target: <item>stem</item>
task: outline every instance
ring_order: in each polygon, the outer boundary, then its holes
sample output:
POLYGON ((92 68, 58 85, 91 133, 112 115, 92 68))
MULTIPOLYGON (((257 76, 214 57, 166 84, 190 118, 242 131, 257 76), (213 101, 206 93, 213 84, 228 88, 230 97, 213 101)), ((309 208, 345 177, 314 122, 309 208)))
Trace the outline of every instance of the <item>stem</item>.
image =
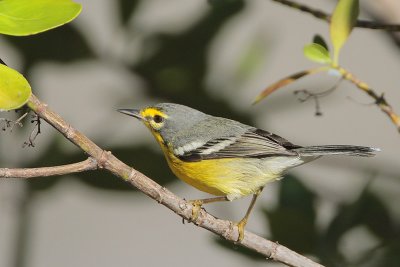
POLYGON ((364 82, 360 80, 355 76, 351 73, 345 69, 339 66, 333 66, 333 68, 339 71, 343 78, 349 81, 354 84, 360 89, 366 93, 375 100, 375 103, 381 110, 383 112, 389 117, 400 133, 400 117, 394 111, 392 107, 386 100, 384 96, 384 94, 379 95, 370 87, 364 82))
POLYGON ((36 168, 22 168, 14 169, 4 168, 0 168, 0 178, 26 178, 43 177, 68 174, 80 172, 97 169, 97 163, 93 158, 89 158, 84 161, 76 163, 59 166, 46 167, 36 168))
MULTIPOLYGON (((331 18, 331 15, 325 12, 308 6, 303 4, 298 3, 294 1, 286 0, 271 0, 273 1, 301 11, 307 13, 308 13, 317 18, 320 19, 330 22, 331 18)), ((376 22, 361 20, 357 20, 355 27, 356 27, 381 30, 392 31, 400 31, 400 25, 398 24, 384 24, 376 22)))

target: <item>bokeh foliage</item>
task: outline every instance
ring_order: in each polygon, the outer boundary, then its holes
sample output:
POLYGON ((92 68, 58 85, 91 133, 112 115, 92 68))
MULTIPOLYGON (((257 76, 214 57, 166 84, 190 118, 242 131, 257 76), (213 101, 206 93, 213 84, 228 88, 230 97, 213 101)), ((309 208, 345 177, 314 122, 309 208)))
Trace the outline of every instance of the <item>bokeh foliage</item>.
MULTIPOLYGON (((337 206, 336 213, 326 228, 322 229, 316 224, 317 212, 316 205, 322 198, 302 183, 300 179, 291 176, 281 180, 278 205, 272 210, 263 208, 271 233, 268 237, 300 253, 314 256, 328 266, 397 266, 400 261, 400 249, 399 222, 396 222, 383 201, 366 187, 355 202, 337 206), (365 252, 360 258, 350 258, 340 248, 341 240, 349 231, 360 226, 364 227, 380 241, 376 248, 365 252)), ((172 34, 153 34, 150 39, 157 43, 157 49, 149 56, 138 62, 132 63, 127 67, 134 75, 138 75, 148 84, 146 94, 150 97, 167 99, 172 102, 182 103, 214 114, 218 114, 252 124, 250 116, 237 111, 222 99, 211 98, 204 81, 207 71, 207 55, 209 45, 216 37, 223 26, 242 12, 245 6, 245 0, 222 0, 209 2, 211 8, 203 17, 184 31, 172 34)), ((97 56, 90 44, 75 25, 66 25, 58 29, 22 39, 13 37, 6 37, 21 54, 25 63, 23 73, 29 73, 35 65, 45 61, 53 61, 61 63, 69 63, 97 56)), ((116 156, 164 185, 176 180, 169 170, 162 156, 147 147, 128 145, 123 147, 115 147, 111 149, 116 156), (132 155, 141 155, 139 158, 132 155)), ((59 137, 54 137, 53 143, 46 152, 30 163, 31 167, 56 165, 70 163, 85 159, 80 150, 65 154, 59 144, 59 137)), ((99 190, 117 190, 132 193, 134 189, 106 172, 100 171, 74 175, 77 179, 99 190)), ((39 192, 50 189, 65 177, 52 177, 28 181, 29 193, 27 197, 32 198, 39 192)), ((127 29, 129 19, 134 15, 140 1, 126 0, 119 0, 121 25, 127 29)), ((217 239, 216 243, 228 249, 233 249, 234 253, 240 252, 255 260, 263 259, 252 252, 237 247, 217 239)), ((23 266, 24 242, 23 235, 26 235, 28 224, 21 223, 21 235, 18 252, 19 266, 23 266)), ((27 212, 28 206, 23 206, 21 213, 27 212)), ((261 208, 259 202, 256 208, 261 208)))
MULTIPOLYGON (((49 1, 49 0, 4 0, 0 2, 0 34, 5 34, 13 36, 23 36, 35 34, 52 29, 69 22, 78 16, 81 10, 81 5, 70 0, 49 1)), ((11 110, 19 108, 26 104, 31 94, 31 87, 25 77, 12 68, 9 68, 1 59, 0 72, 1 81, 0 86, 0 110, 11 110)))

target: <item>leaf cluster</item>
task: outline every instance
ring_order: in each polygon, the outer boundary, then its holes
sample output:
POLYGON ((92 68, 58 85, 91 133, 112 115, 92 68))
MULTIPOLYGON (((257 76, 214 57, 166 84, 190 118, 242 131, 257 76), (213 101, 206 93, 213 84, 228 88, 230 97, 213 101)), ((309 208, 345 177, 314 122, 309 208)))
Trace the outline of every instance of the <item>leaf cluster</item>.
MULTIPOLYGON (((62 25, 71 21, 77 17, 82 9, 81 5, 70 0, 2 0, 0 3, 0 34, 16 36, 24 36, 31 35, 43 32, 62 25)), ((27 103, 32 91, 28 81, 17 71, 9 67, 4 64, 0 64, 0 110, 11 110, 19 108, 27 103)))

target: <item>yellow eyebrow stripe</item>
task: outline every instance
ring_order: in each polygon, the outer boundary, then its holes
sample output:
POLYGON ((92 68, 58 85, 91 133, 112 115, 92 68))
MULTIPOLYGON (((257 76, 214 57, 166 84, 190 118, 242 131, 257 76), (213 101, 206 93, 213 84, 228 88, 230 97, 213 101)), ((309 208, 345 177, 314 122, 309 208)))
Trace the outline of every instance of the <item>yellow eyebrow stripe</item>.
POLYGON ((146 118, 147 117, 154 117, 156 115, 163 116, 161 117, 168 118, 168 116, 166 114, 159 110, 154 108, 147 108, 145 109, 140 112, 142 117, 146 118))

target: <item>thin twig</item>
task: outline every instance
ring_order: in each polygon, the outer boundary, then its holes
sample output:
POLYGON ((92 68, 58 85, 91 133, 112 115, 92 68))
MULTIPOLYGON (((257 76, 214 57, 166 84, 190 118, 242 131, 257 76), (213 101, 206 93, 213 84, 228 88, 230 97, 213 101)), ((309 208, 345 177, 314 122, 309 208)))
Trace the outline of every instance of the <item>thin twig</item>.
POLYGON ((1 128, 1 130, 6 131, 8 127, 9 128, 11 133, 16 125, 23 127, 23 125, 21 121, 27 116, 28 112, 26 112, 16 120, 15 121, 4 118, 0 118, 0 123, 1 121, 4 125, 1 128))
POLYGON ((24 142, 23 147, 27 147, 25 146, 31 147, 35 147, 35 143, 34 142, 37 137, 41 132, 41 124, 40 117, 35 114, 34 116, 33 114, 33 118, 30 122, 35 124, 33 129, 30 134, 28 139, 29 140, 24 142))
MULTIPOLYGON (((299 3, 294 1, 286 0, 271 0, 290 7, 310 14, 319 19, 326 20, 324 21, 330 22, 331 18, 331 15, 325 12, 299 3)), ((383 24, 376 22, 361 20, 357 20, 355 27, 356 27, 381 30, 392 31, 400 31, 400 25, 396 24, 383 24)))
POLYGON ((26 112, 15 121, 13 123, 10 130, 12 133, 13 128, 14 130, 15 125, 17 125, 21 127, 23 127, 23 125, 21 121, 27 116, 29 112, 26 112))
POLYGON ((351 73, 345 69, 338 66, 336 69, 339 71, 343 78, 349 81, 355 85, 360 89, 366 93, 375 100, 375 103, 381 110, 383 112, 389 117, 400 133, 400 116, 396 114, 392 107, 386 100, 383 93, 379 95, 367 84, 359 79, 351 73))
POLYGON ((343 80, 344 78, 342 77, 330 88, 321 92, 313 92, 309 90, 305 89, 299 90, 295 90, 294 93, 297 97, 300 102, 305 102, 309 100, 310 99, 314 100, 315 106, 315 115, 318 116, 322 116, 322 113, 320 103, 320 98, 323 97, 327 96, 337 89, 340 84, 343 80))
MULTIPOLYGON (((358 89, 360 89, 366 93, 374 99, 374 104, 383 112, 388 116, 399 132, 400 132, 400 116, 396 114, 393 108, 387 101, 383 94, 379 95, 367 84, 356 77, 351 73, 345 69, 340 66, 331 64, 330 66, 325 66, 295 73, 284 78, 270 85, 259 94, 253 104, 257 103, 279 89, 305 76, 323 71, 333 70, 345 80, 347 80, 356 85, 358 89)), ((304 90, 296 92, 306 93, 304 101, 312 97, 316 100, 317 108, 317 112, 319 107, 318 98, 314 98, 316 96, 304 90)), ((334 90, 335 86, 331 89, 334 90)))
MULTIPOLYGON (((192 205, 155 182, 143 174, 125 164, 109 152, 102 149, 84 135, 67 123, 57 114, 48 109, 47 105, 42 103, 33 95, 31 95, 28 105, 33 111, 55 128, 69 140, 97 161, 97 167, 106 169, 115 175, 125 180, 148 196, 165 206, 186 220, 192 220, 192 205)), ((263 238, 246 230, 244 238, 239 244, 243 246, 258 252, 268 258, 285 264, 289 266, 314 267, 320 267, 323 266, 281 245, 263 238)), ((215 218, 204 210, 201 210, 199 216, 193 223, 198 226, 208 230, 232 242, 236 242, 238 235, 237 227, 233 226, 232 222, 215 218)))
POLYGON ((77 163, 58 166, 47 167, 35 168, 19 168, 15 169, 5 168, 0 168, 0 178, 21 178, 25 179, 29 178, 42 177, 62 175, 75 173, 98 169, 97 168, 97 162, 93 158, 89 158, 85 160, 77 163))

